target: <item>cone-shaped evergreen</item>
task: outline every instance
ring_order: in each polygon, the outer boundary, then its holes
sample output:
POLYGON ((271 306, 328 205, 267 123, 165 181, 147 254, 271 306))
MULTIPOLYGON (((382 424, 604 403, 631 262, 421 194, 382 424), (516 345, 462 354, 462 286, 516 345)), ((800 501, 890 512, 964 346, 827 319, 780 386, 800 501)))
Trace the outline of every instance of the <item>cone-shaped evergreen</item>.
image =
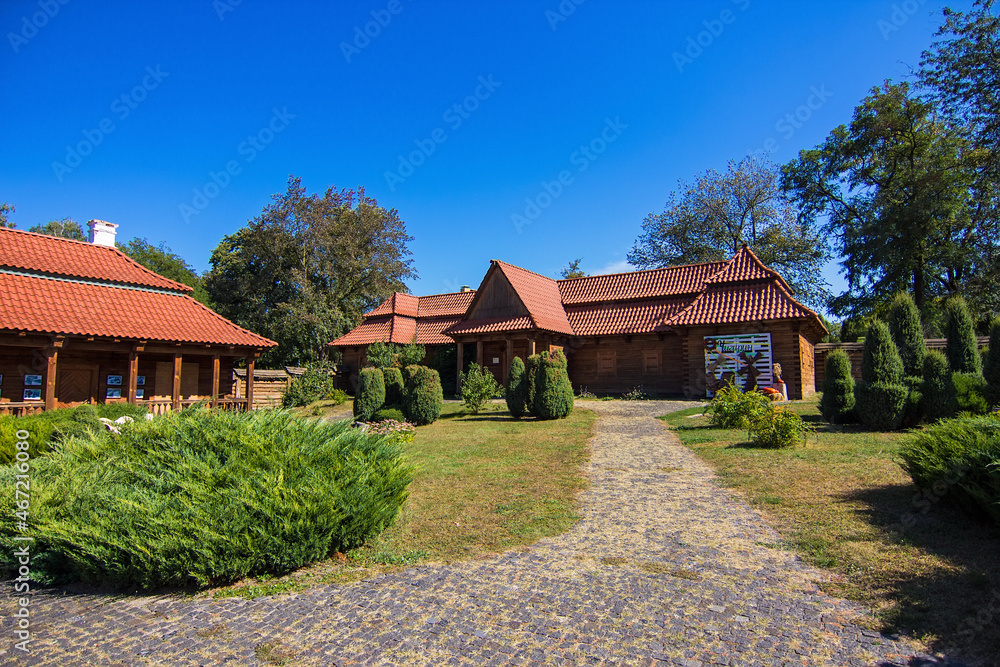
POLYGON ((403 399, 404 385, 402 373, 399 368, 392 367, 382 369, 385 385, 385 405, 398 406, 402 404, 403 399))
POLYGON ((506 388, 505 397, 508 408, 511 414, 514 418, 519 419, 527 412, 527 380, 524 363, 521 358, 515 356, 511 362, 508 375, 508 383, 506 388))
POLYGON ((411 366, 406 367, 408 379, 404 394, 404 413, 408 420, 418 425, 432 424, 440 415, 443 407, 443 390, 441 385, 439 373, 435 370, 424 366, 411 366))
POLYGON ((360 421, 369 421, 372 417, 385 403, 386 392, 383 372, 378 368, 362 368, 359 374, 358 386, 353 407, 354 416, 360 421))
POLYGON ((862 362, 862 378, 867 384, 884 383, 889 383, 893 384, 901 382, 903 375, 903 365, 896 346, 892 339, 888 327, 883 322, 875 320, 866 332, 862 362))
POLYGON ((926 420, 930 422, 953 416, 956 409, 956 401, 955 390, 947 359, 944 354, 937 350, 928 350, 925 354, 923 373, 923 392, 922 411, 926 420))
POLYGON ((536 416, 540 419, 550 419, 565 418, 572 411, 574 403, 574 397, 571 384, 568 377, 566 358, 560 349, 550 352, 542 352, 539 359, 538 368, 536 372, 534 410, 536 416))
POLYGON ((536 417, 535 406, 536 384, 537 373, 541 358, 539 354, 529 355, 527 359, 525 374, 526 374, 526 405, 527 413, 536 417))
POLYGON ((862 382, 856 384, 856 411, 861 420, 868 428, 881 431, 898 429, 902 422, 910 393, 908 388, 902 384, 903 374, 903 365, 886 324, 876 319, 866 332, 862 362, 862 382))
POLYGON ((826 420, 832 423, 839 423, 855 408, 855 397, 854 393, 855 385, 851 372, 850 360, 846 352, 842 350, 833 350, 828 355, 825 364, 825 376, 822 388, 822 397, 818 407, 826 420))
POLYGON ((908 377, 918 377, 922 375, 925 346, 919 312, 911 296, 906 293, 900 293, 895 297, 888 315, 887 323, 893 340, 903 363, 904 375, 908 377))
POLYGON ((953 372, 968 373, 982 373, 982 362, 976 339, 974 325, 965 300, 960 297, 952 297, 946 303, 947 324, 946 331, 947 344, 946 351, 949 366, 953 372))
POLYGON ((1000 404, 1000 316, 991 320, 989 350, 984 365, 983 373, 987 384, 987 399, 992 407, 1000 404))

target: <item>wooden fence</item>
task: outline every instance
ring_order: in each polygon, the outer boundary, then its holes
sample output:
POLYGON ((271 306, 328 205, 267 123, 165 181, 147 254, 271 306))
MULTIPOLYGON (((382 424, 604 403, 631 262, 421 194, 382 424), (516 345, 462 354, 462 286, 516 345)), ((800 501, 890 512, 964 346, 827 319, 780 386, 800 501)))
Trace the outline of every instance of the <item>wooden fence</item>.
MULTIPOLYGON (((852 376, 856 379, 861 379, 861 367, 864 343, 820 343, 815 346, 815 364, 816 390, 821 392, 823 381, 825 377, 825 362, 830 351, 837 349, 846 350, 851 363, 852 376)), ((925 339, 926 348, 944 351, 947 345, 947 339, 925 339)), ((978 337, 979 347, 986 347, 989 343, 989 336, 978 337)))

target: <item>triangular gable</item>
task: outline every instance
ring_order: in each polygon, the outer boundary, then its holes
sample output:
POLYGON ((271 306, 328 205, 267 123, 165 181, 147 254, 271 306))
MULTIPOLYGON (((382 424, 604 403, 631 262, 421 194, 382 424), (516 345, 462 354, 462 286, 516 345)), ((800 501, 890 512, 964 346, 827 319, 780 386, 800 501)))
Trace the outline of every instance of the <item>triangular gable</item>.
POLYGON ((787 292, 792 293, 793 291, 784 279, 775 271, 764 264, 747 245, 743 245, 720 271, 706 281, 706 286, 727 283, 768 280, 777 280, 787 292))
POLYGON ((574 335, 573 329, 569 322, 562 302, 558 284, 555 280, 498 260, 492 260, 495 266, 504 274, 526 308, 532 320, 537 328, 554 332, 574 335))
POLYGON ((463 321, 507 319, 530 316, 527 306, 510 281, 494 260, 479 287, 463 318, 463 321))

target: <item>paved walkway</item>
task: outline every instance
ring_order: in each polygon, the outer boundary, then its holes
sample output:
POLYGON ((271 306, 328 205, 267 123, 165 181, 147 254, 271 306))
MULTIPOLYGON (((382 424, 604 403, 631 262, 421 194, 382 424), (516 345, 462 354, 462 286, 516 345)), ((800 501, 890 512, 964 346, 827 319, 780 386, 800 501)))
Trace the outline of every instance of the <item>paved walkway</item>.
POLYGON ((153 597, 114 598, 39 593, 31 606, 36 637, 30 657, 14 656, 9 619, 4 622, 0 664, 67 665, 536 665, 838 665, 907 664, 907 648, 851 622, 862 612, 850 603, 823 595, 813 582, 822 575, 788 553, 768 547, 780 539, 753 510, 714 482, 711 471, 653 418, 679 406, 668 402, 587 402, 600 416, 587 470, 592 486, 582 494, 582 519, 569 533, 539 542, 529 549, 472 562, 417 567, 353 584, 318 586, 302 593, 254 600, 153 597))

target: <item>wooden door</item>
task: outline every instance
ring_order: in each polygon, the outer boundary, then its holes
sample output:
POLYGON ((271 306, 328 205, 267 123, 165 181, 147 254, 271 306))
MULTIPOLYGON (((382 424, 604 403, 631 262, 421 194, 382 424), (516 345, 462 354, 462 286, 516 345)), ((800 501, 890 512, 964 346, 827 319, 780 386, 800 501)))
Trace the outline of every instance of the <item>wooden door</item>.
POLYGON ((98 374, 98 366, 57 366, 56 397, 57 407, 70 407, 89 401, 96 402, 97 398, 96 393, 98 374))

